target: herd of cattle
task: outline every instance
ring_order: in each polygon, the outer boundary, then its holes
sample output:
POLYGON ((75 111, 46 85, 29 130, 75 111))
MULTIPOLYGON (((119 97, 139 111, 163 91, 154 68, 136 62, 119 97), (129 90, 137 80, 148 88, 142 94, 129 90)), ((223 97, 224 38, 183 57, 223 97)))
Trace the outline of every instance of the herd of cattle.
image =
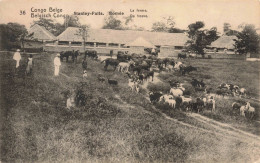
MULTIPOLYGON (((167 103, 170 107, 186 111, 196 112, 200 112, 206 109, 210 109, 213 113, 216 108, 216 95, 220 95, 224 97, 226 95, 230 95, 242 97, 242 96, 246 97, 246 89, 233 84, 229 84, 223 83, 219 85, 215 94, 212 92, 212 88, 208 88, 204 82, 193 78, 190 83, 196 91, 202 91, 203 93, 198 97, 193 97, 185 95, 185 89, 184 84, 177 81, 170 81, 170 90, 165 93, 158 91, 153 92, 149 92, 149 98, 152 104, 161 103, 167 103)), ((178 71, 182 75, 188 74, 193 71, 197 71, 196 67, 186 65, 180 61, 176 61, 171 58, 158 58, 155 56, 148 56, 150 57, 135 55, 137 54, 128 55, 122 52, 119 52, 116 59, 112 58, 108 58, 100 62, 105 64, 104 69, 106 72, 110 66, 114 71, 118 71, 127 74, 128 78, 128 85, 132 91, 140 92, 140 87, 144 82, 149 80, 153 81, 154 75, 155 72, 168 71, 178 71)), ((240 110, 240 115, 245 116, 247 112, 251 119, 255 112, 255 108, 252 107, 248 101, 246 104, 235 102, 231 105, 233 109, 240 110)), ((102 74, 98 74, 98 80, 102 82, 107 80, 110 85, 117 85, 118 81, 114 79, 107 79, 102 76, 102 74)), ((97 60, 98 58, 96 51, 85 51, 84 62, 85 62, 86 57, 90 57, 93 59, 97 60)))

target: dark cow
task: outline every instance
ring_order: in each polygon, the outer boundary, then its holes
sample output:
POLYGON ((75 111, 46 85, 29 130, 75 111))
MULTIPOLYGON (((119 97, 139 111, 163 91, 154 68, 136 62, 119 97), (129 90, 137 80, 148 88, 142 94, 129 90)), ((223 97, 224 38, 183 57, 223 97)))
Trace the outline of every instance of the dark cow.
POLYGON ((160 97, 162 96, 162 92, 150 92, 149 94, 150 102, 154 104, 154 103, 159 102, 160 97))
POLYGON ((197 98, 195 103, 194 101, 191 105, 192 107, 192 111, 196 112, 200 113, 198 112, 203 111, 204 107, 204 103, 203 99, 199 98, 197 98))
POLYGON ((106 62, 105 63, 105 67, 104 65, 105 70, 107 70, 107 67, 110 65, 114 67, 114 72, 116 69, 116 68, 120 62, 117 60, 112 58, 108 58, 104 60, 100 63, 106 62))
POLYGON ((122 52, 118 52, 117 59, 118 61, 123 62, 128 62, 131 58, 131 56, 127 55, 122 52))
POLYGON ((186 53, 182 52, 180 53, 178 53, 178 59, 186 59, 187 57, 186 53))
POLYGON ((108 83, 111 85, 117 85, 118 83, 118 81, 113 79, 108 79, 108 83))
POLYGON ((84 58, 88 57, 92 57, 91 58, 96 60, 97 58, 98 60, 97 51, 93 50, 87 50, 86 49, 84 58))
POLYGON ((196 79, 192 79, 191 83, 193 87, 197 87, 204 88, 205 86, 205 82, 204 84, 203 80, 199 81, 196 79))
POLYGON ((63 58, 66 58, 66 62, 68 62, 69 57, 71 56, 73 63, 75 61, 75 57, 77 60, 77 56, 80 54, 77 52, 78 53, 74 52, 74 50, 72 51, 64 51, 66 52, 62 51, 60 54, 60 59, 63 63, 63 58))
POLYGON ((185 75, 187 72, 188 74, 193 71, 197 71, 197 68, 192 66, 188 66, 184 67, 180 67, 180 71, 182 75, 185 75))
POLYGON ((152 77, 152 81, 153 81, 154 75, 154 71, 152 71, 142 70, 142 75, 143 75, 145 80, 146 80, 151 77, 152 77))

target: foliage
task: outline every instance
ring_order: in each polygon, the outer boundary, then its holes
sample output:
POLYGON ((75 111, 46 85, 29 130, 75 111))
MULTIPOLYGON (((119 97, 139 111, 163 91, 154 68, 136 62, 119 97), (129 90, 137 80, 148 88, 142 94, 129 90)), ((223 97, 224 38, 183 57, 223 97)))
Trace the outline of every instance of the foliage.
POLYGON ((185 31, 185 30, 177 28, 173 28, 175 27, 171 28, 167 31, 170 33, 184 33, 185 31))
POLYGON ((199 54, 200 54, 204 55, 204 51, 203 49, 208 45, 209 45, 219 37, 218 35, 217 28, 215 27, 213 27, 209 30, 203 30, 201 29, 205 26, 204 22, 200 21, 196 21, 198 22, 193 23, 188 26, 188 38, 189 36, 190 40, 188 40, 186 44, 188 50, 196 52, 199 54))
MULTIPOLYGON (((120 30, 124 28, 122 28, 122 24, 121 20, 117 19, 114 15, 109 15, 108 13, 108 17, 107 15, 104 20, 104 24, 102 28, 105 29, 113 29, 120 30)), ((128 22, 126 23, 127 25, 130 20, 126 19, 128 22)), ((112 10, 108 12, 113 12, 113 10, 112 10)))
POLYGON ((59 23, 55 23, 53 19, 40 18, 39 20, 35 21, 33 21, 32 27, 35 24, 37 24, 44 27, 44 28, 50 32, 54 35, 57 36, 65 30, 64 25, 63 25, 59 23))
POLYGON ((260 48, 259 49, 259 45, 260 41, 259 36, 256 31, 255 26, 250 24, 246 24, 248 25, 245 25, 242 31, 243 32, 238 33, 237 38, 239 39, 235 40, 235 46, 237 50, 240 54, 244 54, 249 52, 250 53, 258 53, 260 48))
POLYGON ((17 23, 9 23, 7 24, 0 24, 0 29, 1 41, 0 48, 3 49, 11 50, 13 48, 20 48, 21 44, 20 45, 20 41, 24 39, 28 32, 24 25, 21 25, 17 23))
POLYGON ((171 16, 167 16, 169 17, 163 17, 163 20, 162 21, 154 22, 152 26, 152 31, 157 32, 162 32, 177 33, 182 33, 186 30, 182 30, 178 28, 173 27, 175 26, 175 22, 173 17, 171 16))
POLYGON ((87 34, 89 27, 88 25, 83 25, 81 26, 80 26, 78 31, 77 34, 78 36, 79 34, 82 38, 83 40, 84 52, 85 50, 85 44, 88 34, 87 34))
POLYGON ((167 32, 167 28, 165 23, 163 22, 156 22, 154 23, 153 23, 152 27, 152 31, 155 32, 167 32))
POLYGON ((224 34, 228 36, 237 35, 239 32, 235 30, 230 29, 231 25, 229 23, 224 23, 223 28, 223 30, 224 34))
POLYGON ((57 36, 63 32, 68 27, 80 27, 81 25, 77 16, 72 15, 70 16, 65 17, 64 24, 59 24, 61 23, 56 22, 52 19, 41 18, 38 20, 33 22, 33 26, 35 24, 37 24, 44 27, 50 32, 54 35, 57 36))

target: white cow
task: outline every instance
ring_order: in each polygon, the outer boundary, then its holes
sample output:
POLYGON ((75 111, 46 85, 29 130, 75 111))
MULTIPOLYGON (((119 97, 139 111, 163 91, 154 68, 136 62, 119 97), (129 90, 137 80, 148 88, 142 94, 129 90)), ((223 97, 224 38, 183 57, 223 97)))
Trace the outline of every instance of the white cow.
POLYGON ((170 99, 173 99, 173 96, 168 94, 164 94, 166 95, 162 95, 159 100, 159 102, 161 102, 165 101, 165 102, 170 99))
POLYGON ((249 102, 247 102, 246 107, 250 117, 251 118, 254 116, 255 112, 255 108, 251 106, 249 102))
POLYGON ((170 90, 170 94, 171 94, 175 97, 182 96, 183 94, 183 90, 182 90, 179 88, 175 89, 177 88, 171 88, 170 90))
POLYGON ((176 70, 180 70, 180 65, 184 64, 183 63, 179 61, 175 64, 174 69, 176 70))
POLYGON ((169 104, 171 107, 175 108, 176 104, 176 101, 173 99, 167 99, 165 102, 169 104))

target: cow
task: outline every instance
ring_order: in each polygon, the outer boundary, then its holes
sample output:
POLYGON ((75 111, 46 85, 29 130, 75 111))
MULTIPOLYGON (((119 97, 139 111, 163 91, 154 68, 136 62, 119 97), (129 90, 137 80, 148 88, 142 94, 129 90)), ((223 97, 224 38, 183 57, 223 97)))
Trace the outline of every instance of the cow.
POLYGON ((251 106, 249 102, 247 102, 246 107, 247 110, 250 118, 252 119, 255 113, 255 108, 251 106))
POLYGON ((105 63, 104 69, 107 70, 108 66, 110 65, 114 67, 114 71, 115 71, 117 66, 119 65, 119 61, 115 59, 111 58, 108 58, 104 60, 100 63, 106 62, 105 63))
POLYGON ((186 53, 182 52, 180 53, 178 53, 178 59, 186 59, 187 57, 186 53))
POLYGON ((71 55, 73 63, 75 61, 75 57, 77 60, 77 56, 80 54, 78 52, 74 52, 74 50, 72 51, 64 51, 66 52, 62 51, 60 54, 60 59, 63 63, 63 58, 66 58, 66 61, 67 63, 69 58, 71 55))
POLYGON ((192 86, 196 88, 197 87, 204 88, 205 86, 205 82, 204 84, 203 80, 199 81, 198 80, 193 78, 191 82, 192 86))
POLYGON ((190 97, 179 96, 182 98, 182 105, 186 111, 191 110, 191 108, 192 98, 190 97))
POLYGON ((233 102, 232 104, 232 108, 233 110, 237 110, 241 108, 240 107, 243 105, 237 102, 233 102))
POLYGON ((149 94, 150 102, 154 104, 154 103, 158 102, 161 96, 162 96, 162 92, 149 92, 149 94))
POLYGON ((132 66, 134 66, 134 62, 132 61, 128 62, 130 63, 122 62, 120 62, 117 67, 118 71, 123 72, 128 72, 129 71, 129 67, 132 66))
POLYGON ((185 75, 187 72, 188 74, 193 71, 197 71, 197 68, 192 66, 188 66, 184 67, 180 67, 180 71, 182 75, 185 75))
POLYGON ((93 50, 87 50, 86 49, 84 58, 88 57, 92 57, 91 58, 96 60, 97 58, 98 60, 97 51, 93 50))
POLYGON ((159 102, 165 102, 166 100, 173 99, 173 96, 168 94, 165 94, 161 96, 159 100, 159 102))
POLYGON ((179 88, 171 88, 170 90, 170 94, 171 94, 175 97, 182 96, 183 94, 183 90, 179 88))

